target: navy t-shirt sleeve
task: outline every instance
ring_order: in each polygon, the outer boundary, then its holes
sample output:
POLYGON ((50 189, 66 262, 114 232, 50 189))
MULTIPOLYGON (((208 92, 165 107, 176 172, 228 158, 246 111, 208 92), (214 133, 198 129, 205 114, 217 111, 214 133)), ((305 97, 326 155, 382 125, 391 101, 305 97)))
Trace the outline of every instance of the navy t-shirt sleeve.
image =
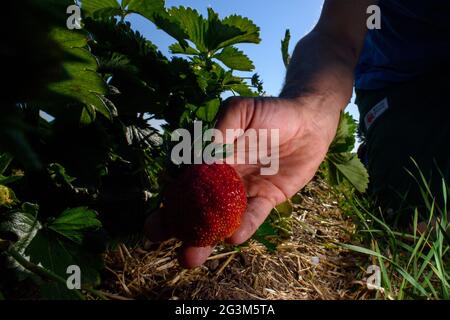
POLYGON ((378 89, 386 87, 393 83, 403 82, 414 78, 441 65, 450 63, 450 0, 381 0, 379 4, 381 11, 381 30, 369 30, 366 37, 364 47, 355 71, 355 88, 360 89, 378 89))

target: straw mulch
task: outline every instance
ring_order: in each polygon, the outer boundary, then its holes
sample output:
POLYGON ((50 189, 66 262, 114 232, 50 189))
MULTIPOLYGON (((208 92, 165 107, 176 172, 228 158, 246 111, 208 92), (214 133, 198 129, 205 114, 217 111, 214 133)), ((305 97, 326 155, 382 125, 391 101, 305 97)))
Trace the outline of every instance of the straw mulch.
POLYGON ((350 243, 356 228, 351 220, 344 217, 338 206, 337 195, 321 179, 316 179, 298 195, 301 199, 298 205, 294 205, 294 213, 290 220, 292 233, 289 239, 281 243, 275 252, 269 252, 265 246, 253 241, 239 251, 230 246, 219 246, 204 266, 191 270, 182 269, 178 264, 176 258, 176 250, 181 244, 175 240, 152 246, 146 250, 140 247, 131 249, 122 244, 114 251, 108 252, 106 259, 106 272, 101 290, 110 299, 197 299, 206 300, 249 299, 253 300, 268 299, 300 300, 305 299, 363 299, 373 297, 373 292, 368 291, 363 283, 364 269, 369 263, 367 258, 339 247, 336 243, 350 243))

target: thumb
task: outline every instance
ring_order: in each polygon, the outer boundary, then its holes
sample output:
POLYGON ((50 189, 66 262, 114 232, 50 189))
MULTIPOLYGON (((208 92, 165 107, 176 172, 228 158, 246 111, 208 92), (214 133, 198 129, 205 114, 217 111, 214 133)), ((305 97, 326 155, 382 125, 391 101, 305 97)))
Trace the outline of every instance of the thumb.
POLYGON ((248 199, 248 204, 247 209, 242 218, 240 226, 231 237, 227 241, 232 244, 239 245, 250 239, 267 218, 274 206, 268 199, 261 197, 257 197, 248 199))

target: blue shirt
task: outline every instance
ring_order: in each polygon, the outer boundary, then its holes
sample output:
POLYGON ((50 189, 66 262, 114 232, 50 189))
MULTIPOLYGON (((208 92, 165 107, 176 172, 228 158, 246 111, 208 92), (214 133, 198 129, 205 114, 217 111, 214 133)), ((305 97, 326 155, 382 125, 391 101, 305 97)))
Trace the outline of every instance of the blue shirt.
POLYGON ((424 73, 438 68, 444 64, 448 65, 450 61, 450 0, 380 0, 381 18, 381 30, 369 30, 366 37, 364 47, 355 71, 355 88, 360 89, 379 89, 387 87, 391 84, 408 81, 424 73))

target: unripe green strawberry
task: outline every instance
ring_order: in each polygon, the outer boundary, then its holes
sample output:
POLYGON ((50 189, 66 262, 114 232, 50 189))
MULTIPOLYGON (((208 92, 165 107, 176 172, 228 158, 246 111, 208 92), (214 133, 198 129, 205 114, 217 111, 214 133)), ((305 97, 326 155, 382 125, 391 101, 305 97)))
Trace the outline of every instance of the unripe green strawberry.
POLYGON ((167 210, 173 233, 181 240, 190 245, 201 247, 211 246, 231 236, 240 225, 242 216, 247 208, 247 198, 244 186, 237 172, 230 166, 226 164, 216 164, 208 165, 189 165, 184 171, 175 187, 171 188, 166 198, 165 206, 167 210))

